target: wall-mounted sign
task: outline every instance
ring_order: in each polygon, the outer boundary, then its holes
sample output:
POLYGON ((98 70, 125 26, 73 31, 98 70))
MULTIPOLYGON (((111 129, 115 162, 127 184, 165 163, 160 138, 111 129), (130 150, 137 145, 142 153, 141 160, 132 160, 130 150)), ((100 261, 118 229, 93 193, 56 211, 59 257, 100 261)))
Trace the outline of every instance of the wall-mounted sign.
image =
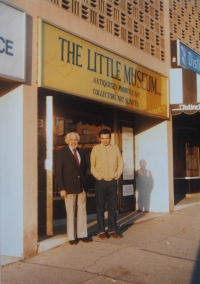
POLYGON ((16 81, 25 81, 26 47, 26 12, 20 8, 11 4, 6 1, 0 0, 0 28, 1 26, 0 33, 0 78, 13 80, 16 81))
POLYGON ((174 41, 171 41, 171 66, 174 68, 178 67, 182 67, 193 71, 196 73, 200 74, 200 55, 195 52, 182 43, 178 40, 174 41))
POLYGON ((134 184, 129 184, 131 185, 123 185, 122 188, 122 192, 123 196, 129 196, 134 194, 133 188, 134 190, 133 185, 134 184))
POLYGON ((76 36, 40 19, 39 20, 39 40, 38 83, 39 87, 43 87, 60 91, 102 102, 109 104, 116 105, 128 109, 152 114, 166 118, 168 117, 168 83, 167 78, 149 70, 111 52, 76 36))

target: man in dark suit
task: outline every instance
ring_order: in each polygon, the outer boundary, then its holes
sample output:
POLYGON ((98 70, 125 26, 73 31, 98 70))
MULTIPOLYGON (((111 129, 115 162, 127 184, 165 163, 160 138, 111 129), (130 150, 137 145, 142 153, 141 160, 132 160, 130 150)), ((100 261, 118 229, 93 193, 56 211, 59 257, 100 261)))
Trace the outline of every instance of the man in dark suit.
POLYGON ((65 136, 65 141, 67 146, 58 150, 56 156, 56 163, 55 167, 56 171, 56 178, 59 190, 61 197, 64 197, 66 210, 67 214, 67 231, 69 242, 72 246, 78 243, 77 238, 85 242, 90 242, 87 231, 87 224, 86 201, 86 193, 87 189, 86 182, 86 159, 82 149, 77 148, 80 137, 78 134, 79 133, 71 132, 65 136), (76 216, 76 211, 77 213, 77 219, 76 216))

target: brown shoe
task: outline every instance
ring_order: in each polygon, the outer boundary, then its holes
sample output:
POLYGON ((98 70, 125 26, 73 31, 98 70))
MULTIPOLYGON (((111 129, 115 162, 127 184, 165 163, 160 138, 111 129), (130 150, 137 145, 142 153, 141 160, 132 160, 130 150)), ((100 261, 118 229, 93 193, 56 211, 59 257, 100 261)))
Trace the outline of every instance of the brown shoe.
POLYGON ((116 232, 112 232, 108 234, 110 235, 109 236, 116 239, 120 239, 120 237, 116 232))
POLYGON ((98 235, 100 239, 104 240, 108 238, 107 237, 105 233, 101 233, 98 235))

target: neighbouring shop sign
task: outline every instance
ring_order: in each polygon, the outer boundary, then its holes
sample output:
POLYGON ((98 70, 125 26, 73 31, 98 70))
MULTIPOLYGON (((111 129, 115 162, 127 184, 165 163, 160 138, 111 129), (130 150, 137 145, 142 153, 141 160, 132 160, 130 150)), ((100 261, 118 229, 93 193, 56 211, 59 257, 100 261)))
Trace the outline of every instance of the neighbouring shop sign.
POLYGON ((188 69, 182 68, 174 68, 170 70, 170 106, 172 113, 172 115, 177 115, 183 112, 187 114, 193 114, 200 110, 199 97, 199 86, 198 79, 199 75, 193 71, 188 69))
POLYGON ((177 108, 172 108, 172 111, 189 111, 187 110, 191 111, 189 110, 194 111, 194 110, 196 111, 200 111, 200 104, 196 105, 190 104, 188 105, 182 104, 177 108))
POLYGON ((148 113, 165 118, 169 117, 168 84, 167 78, 134 63, 124 58, 61 29, 43 20, 39 19, 39 57, 38 64, 39 68, 38 77, 38 86, 61 91, 83 97, 128 109, 148 113))
POLYGON ((21 82, 25 81, 26 45, 26 12, 22 9, 14 5, 9 3, 6 1, 0 0, 0 78, 5 79, 16 81, 21 81, 21 82))
POLYGON ((194 104, 178 104, 180 105, 174 104, 176 105, 171 105, 171 107, 172 115, 176 115, 182 113, 182 112, 188 114, 193 114, 200 111, 200 104, 192 105, 194 104))
POLYGON ((182 43, 178 40, 174 41, 171 41, 171 66, 174 68, 178 67, 182 67, 193 71, 196 73, 200 74, 200 55, 195 52, 182 43))

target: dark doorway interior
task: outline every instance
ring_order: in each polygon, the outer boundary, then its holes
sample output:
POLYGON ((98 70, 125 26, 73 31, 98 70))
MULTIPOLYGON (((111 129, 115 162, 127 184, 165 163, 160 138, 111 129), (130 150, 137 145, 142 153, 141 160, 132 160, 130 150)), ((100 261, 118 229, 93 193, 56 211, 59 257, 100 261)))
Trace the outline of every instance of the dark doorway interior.
POLYGON ((174 170, 174 188, 175 204, 177 203, 188 194, 191 194, 200 192, 200 181, 199 158, 199 148, 200 126, 200 114, 198 111, 197 113, 190 115, 183 113, 179 115, 173 116, 172 120, 173 122, 173 148, 174 170))

